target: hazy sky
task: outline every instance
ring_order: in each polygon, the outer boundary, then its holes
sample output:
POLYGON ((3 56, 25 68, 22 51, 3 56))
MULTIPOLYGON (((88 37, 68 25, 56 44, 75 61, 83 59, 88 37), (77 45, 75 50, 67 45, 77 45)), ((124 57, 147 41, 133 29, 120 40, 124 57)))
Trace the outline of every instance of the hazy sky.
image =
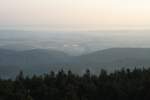
POLYGON ((59 28, 63 28, 65 29, 70 28, 75 29, 86 28, 84 29, 94 28, 99 29, 103 27, 107 28, 116 27, 137 27, 149 27, 150 25, 150 0, 0 0, 0 26, 9 26, 9 27, 29 25, 34 26, 48 26, 55 29, 59 28))

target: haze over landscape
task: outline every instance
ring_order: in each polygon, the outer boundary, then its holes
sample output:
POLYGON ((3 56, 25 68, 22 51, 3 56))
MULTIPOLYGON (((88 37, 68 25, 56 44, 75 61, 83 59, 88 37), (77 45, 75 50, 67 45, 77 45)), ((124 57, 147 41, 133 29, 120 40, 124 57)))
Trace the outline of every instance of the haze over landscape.
POLYGON ((136 67, 143 66, 149 67, 149 54, 150 42, 149 37, 150 39, 150 11, 149 0, 105 0, 39 0, 0 0, 0 51, 1 55, 0 58, 1 72, 4 77, 11 76, 7 73, 15 75, 19 70, 28 70, 25 72, 34 73, 41 73, 45 72, 49 70, 53 70, 65 68, 68 63, 67 69, 71 69, 77 72, 82 73, 82 71, 88 68, 94 71, 97 71, 97 69, 105 68, 109 70, 120 68, 127 66, 138 66, 136 67), (12 69, 14 70, 8 70, 8 68, 12 69))
POLYGON ((150 100, 150 24, 150 0, 0 0, 0 100, 150 100))

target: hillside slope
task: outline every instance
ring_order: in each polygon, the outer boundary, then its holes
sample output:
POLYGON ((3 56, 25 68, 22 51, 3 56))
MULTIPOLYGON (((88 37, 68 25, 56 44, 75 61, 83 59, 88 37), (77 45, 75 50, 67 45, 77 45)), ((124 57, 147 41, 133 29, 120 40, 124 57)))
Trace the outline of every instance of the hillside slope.
POLYGON ((27 73, 42 73, 47 72, 50 70, 57 70, 62 69, 62 68, 67 70, 71 69, 75 72, 82 73, 85 69, 90 68, 93 72, 97 73, 102 68, 106 69, 110 71, 118 69, 125 67, 133 68, 136 67, 144 67, 142 66, 149 67, 150 65, 150 48, 111 48, 109 49, 108 49, 87 54, 78 56, 71 56, 63 52, 59 51, 52 50, 36 49, 29 50, 23 51, 16 51, 4 49, 0 49, 0 75, 15 75, 19 70, 23 70, 27 73))

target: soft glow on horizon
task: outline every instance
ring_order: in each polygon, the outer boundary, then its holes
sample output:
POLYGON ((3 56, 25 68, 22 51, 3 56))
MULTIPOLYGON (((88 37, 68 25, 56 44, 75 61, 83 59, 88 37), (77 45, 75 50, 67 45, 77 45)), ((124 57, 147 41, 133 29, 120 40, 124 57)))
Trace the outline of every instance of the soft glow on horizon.
POLYGON ((131 27, 144 27, 149 28, 150 22, 150 1, 148 0, 0 0, 0 26, 22 26, 26 25, 37 26, 48 26, 54 29, 60 28, 60 27, 65 29, 69 28, 70 29, 83 29, 81 28, 88 29, 93 28, 97 29, 105 27, 107 29, 108 29, 112 27, 119 27, 117 28, 124 27, 128 28, 131 27))

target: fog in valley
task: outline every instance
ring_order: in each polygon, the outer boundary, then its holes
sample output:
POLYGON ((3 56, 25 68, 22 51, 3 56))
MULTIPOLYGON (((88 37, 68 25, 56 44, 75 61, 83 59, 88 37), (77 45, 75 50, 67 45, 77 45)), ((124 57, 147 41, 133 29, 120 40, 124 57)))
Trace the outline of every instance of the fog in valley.
POLYGON ((118 30, 104 31, 106 30, 100 31, 45 31, 27 30, 0 30, 0 48, 16 50, 21 50, 40 49, 46 49, 62 51, 67 53, 71 55, 80 55, 93 52, 95 51, 102 50, 110 48, 148 48, 150 47, 149 43, 150 43, 149 37, 150 39, 150 34, 149 36, 150 31, 148 30, 142 30, 138 31, 134 30, 118 30))

